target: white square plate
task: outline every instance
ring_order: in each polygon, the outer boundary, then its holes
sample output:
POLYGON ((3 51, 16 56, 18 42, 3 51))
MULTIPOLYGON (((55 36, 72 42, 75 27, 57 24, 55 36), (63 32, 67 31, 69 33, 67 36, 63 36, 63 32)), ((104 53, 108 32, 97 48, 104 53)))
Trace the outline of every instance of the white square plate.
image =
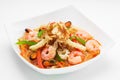
POLYGON ((8 33, 8 35, 11 41, 12 45, 13 48, 20 59, 28 65, 28 66, 37 71, 44 74, 60 74, 65 73, 72 72, 76 70, 80 69, 86 66, 90 63, 96 61, 96 59, 98 59, 101 55, 102 54, 105 54, 110 48, 112 46, 115 44, 113 40, 104 32, 97 26, 92 22, 88 19, 81 13, 75 8, 73 6, 70 6, 63 8, 43 15, 32 18, 18 22, 11 24, 7 24, 6 28, 8 33), (94 36, 94 38, 101 42, 102 45, 101 52, 102 53, 96 57, 90 60, 80 64, 74 66, 62 68, 56 69, 41 69, 33 65, 27 61, 20 55, 20 51, 17 45, 16 46, 17 39, 21 36, 22 36, 23 33, 25 28, 28 27, 37 27, 42 24, 46 24, 50 22, 52 22, 53 21, 71 21, 73 25, 75 25, 82 28, 83 29, 87 31, 94 36))

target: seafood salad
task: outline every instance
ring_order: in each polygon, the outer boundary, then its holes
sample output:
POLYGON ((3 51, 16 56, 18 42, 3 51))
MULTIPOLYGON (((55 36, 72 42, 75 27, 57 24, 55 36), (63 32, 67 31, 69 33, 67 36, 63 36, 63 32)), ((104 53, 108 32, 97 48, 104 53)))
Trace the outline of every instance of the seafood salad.
POLYGON ((40 25, 42 26, 33 29, 29 28, 26 28, 24 34, 23 32, 23 36, 20 37, 16 43, 19 47, 21 56, 29 62, 34 65, 40 68, 47 69, 56 68, 60 68, 67 67, 83 63, 84 62, 95 57, 100 54, 100 46, 101 46, 100 42, 95 39, 94 38, 93 36, 84 30, 82 29, 75 28, 71 21, 63 22, 59 21, 61 22, 51 22, 45 25, 40 25))

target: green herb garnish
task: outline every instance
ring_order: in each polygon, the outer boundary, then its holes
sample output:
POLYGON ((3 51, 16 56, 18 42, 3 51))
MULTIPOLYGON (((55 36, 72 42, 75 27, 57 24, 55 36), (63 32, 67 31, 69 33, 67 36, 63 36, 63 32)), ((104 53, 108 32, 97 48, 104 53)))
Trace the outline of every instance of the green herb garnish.
POLYGON ((79 37, 75 36, 71 36, 70 39, 71 40, 75 39, 80 43, 84 45, 85 45, 86 41, 79 37))
POLYGON ((21 45, 26 44, 30 46, 34 45, 38 42, 29 41, 23 40, 24 41, 19 41, 15 44, 21 45))
POLYGON ((76 40, 82 44, 85 45, 86 41, 81 38, 76 36, 76 40))
POLYGON ((56 59, 59 61, 65 61, 59 56, 58 52, 56 55, 56 59))
POLYGON ((36 35, 39 37, 41 37, 45 31, 43 30, 39 30, 38 34, 36 35))
POLYGON ((75 36, 71 36, 69 39, 72 40, 77 38, 75 36))

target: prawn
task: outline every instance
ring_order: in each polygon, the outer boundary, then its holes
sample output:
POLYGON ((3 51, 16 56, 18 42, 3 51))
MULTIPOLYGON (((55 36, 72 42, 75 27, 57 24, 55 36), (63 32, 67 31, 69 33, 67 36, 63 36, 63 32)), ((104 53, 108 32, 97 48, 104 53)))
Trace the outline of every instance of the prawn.
POLYGON ((83 57, 83 53, 79 51, 73 51, 69 54, 68 58, 68 62, 73 65, 81 63, 83 60, 82 61, 83 57))
POLYGON ((100 53, 100 49, 99 46, 100 48, 100 43, 96 40, 92 39, 94 40, 88 40, 85 45, 88 52, 91 52, 91 54, 96 55, 100 53))
POLYGON ((42 59, 45 60, 50 60, 54 58, 56 54, 56 48, 52 47, 54 46, 48 46, 50 47, 46 47, 42 50, 41 55, 42 59))
POLYGON ((30 30, 26 29, 26 32, 24 38, 31 41, 39 41, 37 37, 37 33, 38 35, 37 31, 35 31, 28 29, 30 30))
POLYGON ((83 30, 79 30, 81 31, 76 32, 76 35, 86 41, 92 39, 92 36, 87 32, 83 30))

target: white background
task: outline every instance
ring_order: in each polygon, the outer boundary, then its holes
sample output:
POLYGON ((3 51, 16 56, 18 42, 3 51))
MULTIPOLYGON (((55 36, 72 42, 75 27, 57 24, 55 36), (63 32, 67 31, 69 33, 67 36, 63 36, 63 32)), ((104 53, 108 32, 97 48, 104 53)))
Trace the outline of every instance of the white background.
POLYGON ((120 80, 120 50, 119 52, 120 46, 120 36, 119 38, 120 32, 120 28, 119 30, 120 24, 120 1, 118 0, 18 0, 0 0, 0 80, 120 80), (76 71, 72 73, 60 75, 44 75, 34 71, 26 65, 17 57, 15 53, 11 47, 7 34, 5 30, 4 25, 11 22, 22 20, 32 17, 40 15, 66 6, 71 4, 78 9, 86 16, 96 24, 102 28, 106 33, 116 41, 118 45, 109 53, 108 53, 105 55, 100 59, 94 63, 82 69, 83 70, 76 71))

